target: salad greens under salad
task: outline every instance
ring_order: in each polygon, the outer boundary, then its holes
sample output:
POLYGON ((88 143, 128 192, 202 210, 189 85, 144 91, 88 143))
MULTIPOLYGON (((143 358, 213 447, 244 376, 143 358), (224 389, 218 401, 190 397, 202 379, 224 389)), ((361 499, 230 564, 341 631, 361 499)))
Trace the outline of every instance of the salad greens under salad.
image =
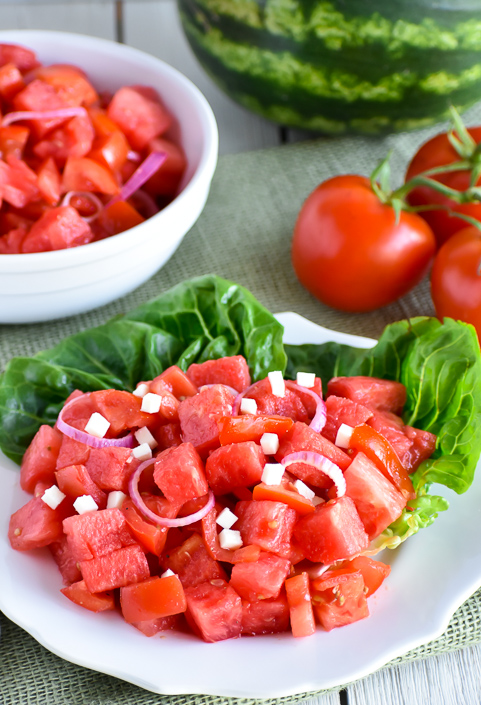
POLYGON ((400 381, 408 388, 403 421, 438 435, 436 449, 432 457, 421 465, 412 477, 417 496, 409 502, 399 519, 376 539, 376 549, 396 546, 409 536, 432 523, 439 512, 448 508, 446 498, 429 494, 431 483, 437 483, 461 494, 470 487, 481 451, 481 435, 474 433, 481 423, 481 357, 476 333, 470 325, 448 319, 442 322, 425 316, 388 325, 376 346, 367 350, 331 342, 319 345, 283 345, 281 325, 244 287, 213 275, 208 275, 184 282, 124 316, 115 318, 101 326, 70 336, 53 348, 31 357, 12 358, 0 378, 0 449, 18 464, 41 423, 54 424, 65 400, 74 389, 85 391, 114 388, 132 390, 140 380, 153 378, 170 365, 177 364, 184 370, 192 363, 240 353, 246 357, 254 381, 265 377, 270 370, 282 370, 292 379, 298 371, 310 370, 327 382, 333 376, 367 375, 400 381))

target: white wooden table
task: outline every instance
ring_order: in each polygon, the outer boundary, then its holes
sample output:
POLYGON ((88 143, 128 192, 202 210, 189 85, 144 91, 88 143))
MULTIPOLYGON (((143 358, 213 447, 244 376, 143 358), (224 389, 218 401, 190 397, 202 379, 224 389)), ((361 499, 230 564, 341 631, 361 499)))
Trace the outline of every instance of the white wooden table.
MULTIPOLYGON (((15 0, 8 2, 0 1, 0 29, 46 29, 83 33, 123 42, 162 58, 188 76, 202 91, 212 106, 219 126, 221 154, 241 152, 303 139, 307 136, 300 131, 282 130, 236 106, 210 81, 198 64, 187 44, 181 30, 174 0, 54 0, 47 2, 40 0, 15 0)), ((309 705, 481 705, 481 645, 444 655, 395 667, 385 668, 338 693, 327 694, 309 702, 309 705)))

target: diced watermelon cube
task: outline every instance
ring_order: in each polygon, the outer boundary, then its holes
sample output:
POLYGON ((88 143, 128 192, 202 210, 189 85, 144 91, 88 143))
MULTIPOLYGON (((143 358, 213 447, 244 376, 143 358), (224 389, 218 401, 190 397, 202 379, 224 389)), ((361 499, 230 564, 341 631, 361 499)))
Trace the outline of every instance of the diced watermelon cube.
POLYGON ((200 364, 194 363, 189 366, 186 373, 189 379, 198 387, 210 384, 223 384, 231 387, 240 392, 244 391, 251 383, 250 372, 245 358, 241 355, 237 355, 206 361, 200 364))
POLYGON ((247 441, 222 446, 211 453, 206 461, 205 469, 209 485, 215 494, 225 494, 239 487, 249 487, 260 482, 265 464, 265 457, 261 447, 252 441, 247 441))
POLYGON ((321 434, 333 443, 335 443, 338 430, 342 423, 354 427, 365 422, 373 416, 373 411, 361 404, 354 402, 347 398, 331 395, 326 400, 326 422, 321 434))
POLYGON ((185 442, 190 442, 198 451, 201 457, 206 457, 208 452, 220 446, 219 437, 219 431, 217 422, 221 417, 232 413, 232 406, 235 397, 226 387, 219 385, 214 386, 205 388, 194 396, 188 397, 180 403, 178 412, 180 421, 182 437, 185 442))
POLYGON ((28 492, 33 493, 36 484, 40 481, 44 481, 53 484, 55 480, 55 472, 57 460, 62 442, 63 435, 56 429, 45 424, 40 427, 26 451, 23 457, 20 470, 20 484, 23 489, 28 492))
POLYGON ((122 130, 127 137, 132 147, 139 150, 145 148, 152 139, 161 135, 168 129, 173 119, 161 102, 159 97, 154 90, 141 86, 121 87, 114 95, 108 106, 107 114, 122 130))
POLYGON ((63 166, 68 157, 84 157, 91 151, 94 137, 94 130, 90 118, 86 115, 80 115, 74 117, 64 125, 56 129, 43 140, 37 142, 33 148, 34 155, 42 159, 52 157, 59 166, 63 166))
POLYGON ((127 494, 129 480, 135 468, 132 462, 127 462, 131 455, 131 451, 127 448, 109 446, 100 448, 92 448, 86 463, 86 468, 92 478, 99 487, 106 491, 119 490, 127 494))
POLYGON ((82 577, 77 563, 68 544, 67 537, 63 534, 58 541, 49 544, 49 549, 58 567, 63 579, 64 584, 67 585, 80 581, 82 577))
MULTIPOLYGON (((69 106, 58 94, 54 87, 39 79, 34 79, 22 90, 13 97, 13 105, 16 111, 27 111, 42 112, 63 109, 69 106)), ((65 118, 56 118, 28 121, 29 126, 37 138, 42 138, 51 130, 65 122, 65 118)))
POLYGON ((244 545, 255 544, 265 551, 274 553, 279 556, 287 558, 290 553, 291 540, 293 529, 297 519, 297 512, 283 503, 268 500, 252 501, 237 502, 235 513, 239 518, 236 527, 241 533, 244 545))
POLYGON ((63 523, 63 529, 68 539, 68 543, 76 561, 84 561, 103 556, 113 551, 136 543, 128 529, 125 518, 121 511, 116 508, 111 508, 67 517, 63 523))
POLYGON ((289 608, 285 594, 281 593, 277 598, 248 602, 250 601, 242 601, 242 635, 253 635, 270 634, 283 632, 289 630, 289 608))
POLYGON ((403 456, 402 461, 409 473, 414 472, 419 466, 421 462, 429 458, 433 453, 436 447, 437 436, 429 432, 409 426, 404 426, 404 432, 412 444, 408 452, 403 456))
POLYGON ((67 466, 79 464, 84 465, 87 463, 91 450, 91 448, 85 444, 64 435, 62 439, 56 465, 57 470, 67 466))
POLYGON ((142 399, 129 392, 111 389, 92 392, 90 396, 98 412, 107 419, 110 423, 108 434, 111 437, 116 437, 126 430, 145 426, 152 421, 152 414, 141 411, 142 399))
POLYGON ((88 590, 93 593, 103 592, 142 581, 150 577, 150 572, 148 563, 144 553, 140 547, 136 544, 120 548, 110 553, 88 560, 80 562, 80 569, 88 590))
POLYGON ((162 561, 162 564, 165 569, 170 569, 179 576, 184 588, 190 587, 213 580, 222 579, 226 580, 226 575, 220 563, 212 558, 205 547, 202 539, 198 534, 194 534, 181 545, 169 551, 162 561))
POLYGON ((213 584, 209 582, 186 588, 185 592, 187 603, 187 611, 186 616, 191 627, 207 642, 215 642, 231 638, 236 638, 241 635, 242 627, 242 602, 240 597, 231 586, 224 581, 219 579, 213 584))
POLYGON ((291 418, 296 421, 309 423, 309 415, 306 406, 303 402, 303 396, 292 390, 286 387, 284 397, 279 397, 273 394, 271 385, 269 379, 265 378, 257 383, 249 392, 245 397, 256 400, 258 414, 268 416, 285 416, 291 418))
POLYGON ((60 509, 53 510, 39 497, 34 497, 11 516, 9 526, 8 535, 12 548, 22 551, 43 547, 61 539, 62 535, 62 514, 60 509))
POLYGON ((168 500, 174 503, 182 504, 191 499, 204 496, 209 490, 204 471, 204 466, 202 460, 194 447, 191 443, 183 443, 178 446, 169 448, 161 452, 156 458, 154 473, 154 481, 168 500))
POLYGON ((271 553, 261 552, 257 561, 237 563, 233 567, 230 580, 230 584, 242 599, 250 602, 261 599, 278 597, 290 570, 290 561, 271 553))
POLYGON ((0 160, 0 195, 4 201, 17 208, 21 209, 39 197, 39 190, 37 180, 37 175, 25 162, 11 154, 6 157, 7 161, 0 160))
POLYGON ((46 211, 33 225, 22 244, 23 253, 40 252, 65 249, 82 245, 89 243, 93 238, 93 233, 88 223, 81 217, 76 209, 70 206, 58 206, 46 211))
POLYGON ((377 536, 394 521, 400 516, 407 500, 397 489, 362 452, 356 454, 351 464, 344 474, 347 488, 346 493, 353 501, 370 540, 377 536))
POLYGON ((406 401, 406 387, 401 383, 396 381, 388 380, 365 376, 357 376, 353 377, 340 377, 332 378, 328 383, 328 396, 333 395, 342 397, 346 397, 356 402, 364 405, 373 410, 388 411, 397 414, 401 413, 406 401))
POLYGON ((367 548, 369 540, 354 503, 349 497, 344 496, 318 506, 315 512, 307 515, 300 519, 294 529, 294 536, 308 559, 315 562, 330 564, 338 560, 343 560, 359 553, 367 548))

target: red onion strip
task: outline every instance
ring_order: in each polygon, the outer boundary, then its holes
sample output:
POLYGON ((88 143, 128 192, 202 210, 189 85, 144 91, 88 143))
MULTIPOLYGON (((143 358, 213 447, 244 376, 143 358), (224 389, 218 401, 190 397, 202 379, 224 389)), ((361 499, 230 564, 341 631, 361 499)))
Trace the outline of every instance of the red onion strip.
POLYGON ((346 482, 341 468, 326 457, 316 452, 308 451, 298 451, 285 456, 280 462, 286 469, 289 465, 300 462, 308 464, 320 470, 332 480, 336 487, 338 497, 344 496, 346 489, 346 482))
POLYGON ((314 416, 309 425, 312 430, 319 432, 324 428, 326 421, 326 407, 325 403, 317 393, 306 387, 299 385, 291 380, 285 380, 286 387, 296 392, 307 394, 312 397, 316 404, 316 411, 314 416))
POLYGON ((7 113, 2 119, 1 124, 3 128, 15 122, 23 120, 37 120, 64 119, 87 115, 86 109, 82 107, 69 107, 60 109, 43 111, 18 111, 7 113))
POLYGON ((83 220, 88 223, 96 219, 104 207, 102 202, 95 194, 91 192, 77 191, 68 191, 65 195, 61 203, 62 206, 66 206, 70 205, 71 199, 75 196, 79 196, 84 197, 90 200, 95 206, 97 210, 93 215, 87 217, 83 217, 83 220))
POLYGON ((155 463, 155 457, 141 463, 131 477, 129 481, 129 494, 135 506, 144 516, 155 524, 170 528, 180 527, 189 525, 203 518, 215 505, 215 498, 213 492, 209 490, 208 498, 206 504, 198 511, 188 516, 172 519, 160 516, 151 511, 144 502, 140 494, 138 487, 138 482, 143 471, 153 463, 155 463))
POLYGON ((76 397, 66 404, 61 411, 58 417, 56 426, 62 433, 72 439, 94 448, 113 447, 118 447, 133 448, 135 441, 134 435, 131 433, 124 437, 115 439, 99 438, 78 429, 67 423, 63 418, 65 411, 73 405, 80 397, 76 397))
POLYGON ((167 157, 166 153, 153 151, 149 154, 147 158, 143 161, 133 174, 122 187, 119 194, 115 195, 107 204, 107 208, 115 202, 126 200, 145 184, 152 175, 156 173, 167 157))

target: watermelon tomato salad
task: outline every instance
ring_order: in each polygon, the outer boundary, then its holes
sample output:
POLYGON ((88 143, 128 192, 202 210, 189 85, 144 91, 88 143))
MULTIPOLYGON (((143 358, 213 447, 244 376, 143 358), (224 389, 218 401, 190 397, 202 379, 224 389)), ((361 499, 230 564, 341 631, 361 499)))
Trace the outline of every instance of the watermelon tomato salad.
POLYGON ((21 487, 35 496, 10 517, 9 538, 13 548, 20 551, 48 547, 63 577, 62 595, 93 613, 116 609, 126 621, 149 637, 165 630, 190 630, 207 642, 289 631, 297 638, 349 624, 369 616, 368 600, 390 572, 390 567, 372 558, 373 540, 395 521, 415 495, 410 475, 435 451, 436 435, 404 424, 401 417, 407 390, 401 382, 362 376, 331 378, 324 401, 321 380, 312 373, 299 372, 296 381, 287 380, 279 370, 252 384, 246 357, 236 355, 189 365, 185 373, 174 364, 152 380, 139 383, 133 392, 114 389, 70 394, 54 426, 42 424, 23 457, 20 474, 21 487))
POLYGON ((33 51, 20 45, 0 44, 0 254, 32 253, 76 247, 120 233, 139 224, 156 213, 176 196, 186 165, 186 159, 181 146, 167 136, 174 119, 153 87, 138 85, 121 87, 112 95, 98 92, 82 68, 68 64, 41 65, 33 51))

